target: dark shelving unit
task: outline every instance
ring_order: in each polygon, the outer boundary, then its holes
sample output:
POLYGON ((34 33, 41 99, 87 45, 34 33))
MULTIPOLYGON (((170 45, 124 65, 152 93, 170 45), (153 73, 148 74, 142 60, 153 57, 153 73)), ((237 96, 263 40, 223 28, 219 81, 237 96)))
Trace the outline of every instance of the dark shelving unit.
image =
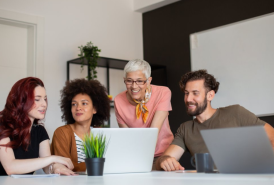
MULTIPOLYGON (((104 57, 100 57, 98 61, 98 67, 103 67, 107 68, 107 88, 109 94, 110 85, 109 84, 109 69, 118 69, 123 70, 128 60, 115 59, 111 58, 104 57)), ((150 64, 151 66, 151 75, 153 78, 153 83, 151 84, 167 86, 167 79, 166 66, 160 65, 150 64)), ((76 64, 81 65, 82 60, 81 58, 77 58, 75 59, 74 59, 67 61, 67 80, 69 80, 70 76, 69 72, 70 66, 70 64, 76 64)), ((87 61, 88 60, 84 59, 84 64, 82 65, 87 65, 87 61)))

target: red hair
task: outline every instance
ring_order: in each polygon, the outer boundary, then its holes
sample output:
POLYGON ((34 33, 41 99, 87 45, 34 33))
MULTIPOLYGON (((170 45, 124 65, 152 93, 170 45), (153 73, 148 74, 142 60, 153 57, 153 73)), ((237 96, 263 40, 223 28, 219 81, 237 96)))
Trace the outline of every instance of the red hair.
MULTIPOLYGON (((12 140, 5 145, 1 145, 4 146, 13 148, 17 148, 22 145, 23 148, 26 152, 30 142, 30 133, 31 121, 28 116, 28 114, 34 104, 34 89, 38 86, 44 87, 43 83, 40 79, 33 77, 28 77, 20 80, 15 83, 10 91, 6 101, 5 107, 0 113, 0 140, 8 137, 12 140)), ((37 124, 38 120, 35 119, 33 124, 37 124)))

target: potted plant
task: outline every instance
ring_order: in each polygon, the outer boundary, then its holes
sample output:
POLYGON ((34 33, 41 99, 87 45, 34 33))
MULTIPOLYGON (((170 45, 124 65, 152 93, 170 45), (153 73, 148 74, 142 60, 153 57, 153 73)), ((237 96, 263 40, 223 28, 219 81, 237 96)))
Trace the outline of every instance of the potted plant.
POLYGON ((83 152, 85 153, 86 157, 85 161, 86 165, 87 171, 88 176, 102 176, 104 167, 105 158, 104 158, 107 148, 109 142, 106 141, 106 137, 103 133, 99 133, 95 136, 91 131, 91 133, 84 136, 83 145, 83 152))
POLYGON ((80 50, 80 54, 77 55, 81 58, 81 67, 83 70, 84 59, 86 59, 88 64, 88 74, 87 79, 89 80, 97 78, 97 73, 96 69, 97 65, 97 61, 99 58, 99 52, 101 52, 101 50, 96 46, 94 46, 92 42, 87 42, 87 44, 86 46, 82 46, 82 45, 78 47, 80 50))

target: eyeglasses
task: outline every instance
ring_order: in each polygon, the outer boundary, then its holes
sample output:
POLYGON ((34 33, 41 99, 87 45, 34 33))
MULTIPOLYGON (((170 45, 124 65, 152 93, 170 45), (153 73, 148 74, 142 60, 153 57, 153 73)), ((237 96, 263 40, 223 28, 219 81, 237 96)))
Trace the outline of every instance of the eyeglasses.
POLYGON ((129 79, 125 80, 124 79, 124 83, 127 85, 133 85, 134 81, 136 84, 137 85, 143 85, 148 81, 146 80, 136 80, 136 81, 129 79))

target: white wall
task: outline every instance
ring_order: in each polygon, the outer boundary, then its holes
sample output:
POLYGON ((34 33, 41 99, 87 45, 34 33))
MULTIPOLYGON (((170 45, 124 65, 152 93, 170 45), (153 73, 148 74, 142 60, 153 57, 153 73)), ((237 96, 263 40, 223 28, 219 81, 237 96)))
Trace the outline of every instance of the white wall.
POLYGON ((227 106, 233 104, 240 104, 258 116, 269 115, 274 115, 274 100, 273 96, 274 88, 273 82, 274 76, 273 70, 274 66, 274 13, 216 28, 197 33, 191 35, 191 64, 192 70, 205 69, 216 77, 220 84, 219 90, 212 102, 212 106, 216 108, 227 106))
POLYGON ((17 25, 11 25, 4 22, 0 20, 0 52, 1 50, 0 59, 0 82, 1 86, 0 91, 0 111, 4 108, 6 102, 6 98, 13 84, 21 78, 25 77, 27 74, 27 45, 28 29, 25 27, 17 25), (9 81, 5 78, 10 75, 9 81), (16 50, 16 55, 14 54, 16 50))
POLYGON ((50 137, 56 128, 64 124, 61 120, 61 113, 59 105, 60 97, 60 89, 64 86, 66 78, 66 61, 77 57, 78 52, 79 54, 78 46, 84 45, 90 40, 102 50, 101 56, 122 59, 126 59, 143 58, 142 37, 142 15, 133 11, 133 2, 129 0, 65 0, 49 0, 45 1, 31 0, 0 0, 0 8, 7 10, 44 17, 45 22, 44 29, 44 82, 46 87, 49 103, 48 111, 46 116, 45 125, 50 137))

